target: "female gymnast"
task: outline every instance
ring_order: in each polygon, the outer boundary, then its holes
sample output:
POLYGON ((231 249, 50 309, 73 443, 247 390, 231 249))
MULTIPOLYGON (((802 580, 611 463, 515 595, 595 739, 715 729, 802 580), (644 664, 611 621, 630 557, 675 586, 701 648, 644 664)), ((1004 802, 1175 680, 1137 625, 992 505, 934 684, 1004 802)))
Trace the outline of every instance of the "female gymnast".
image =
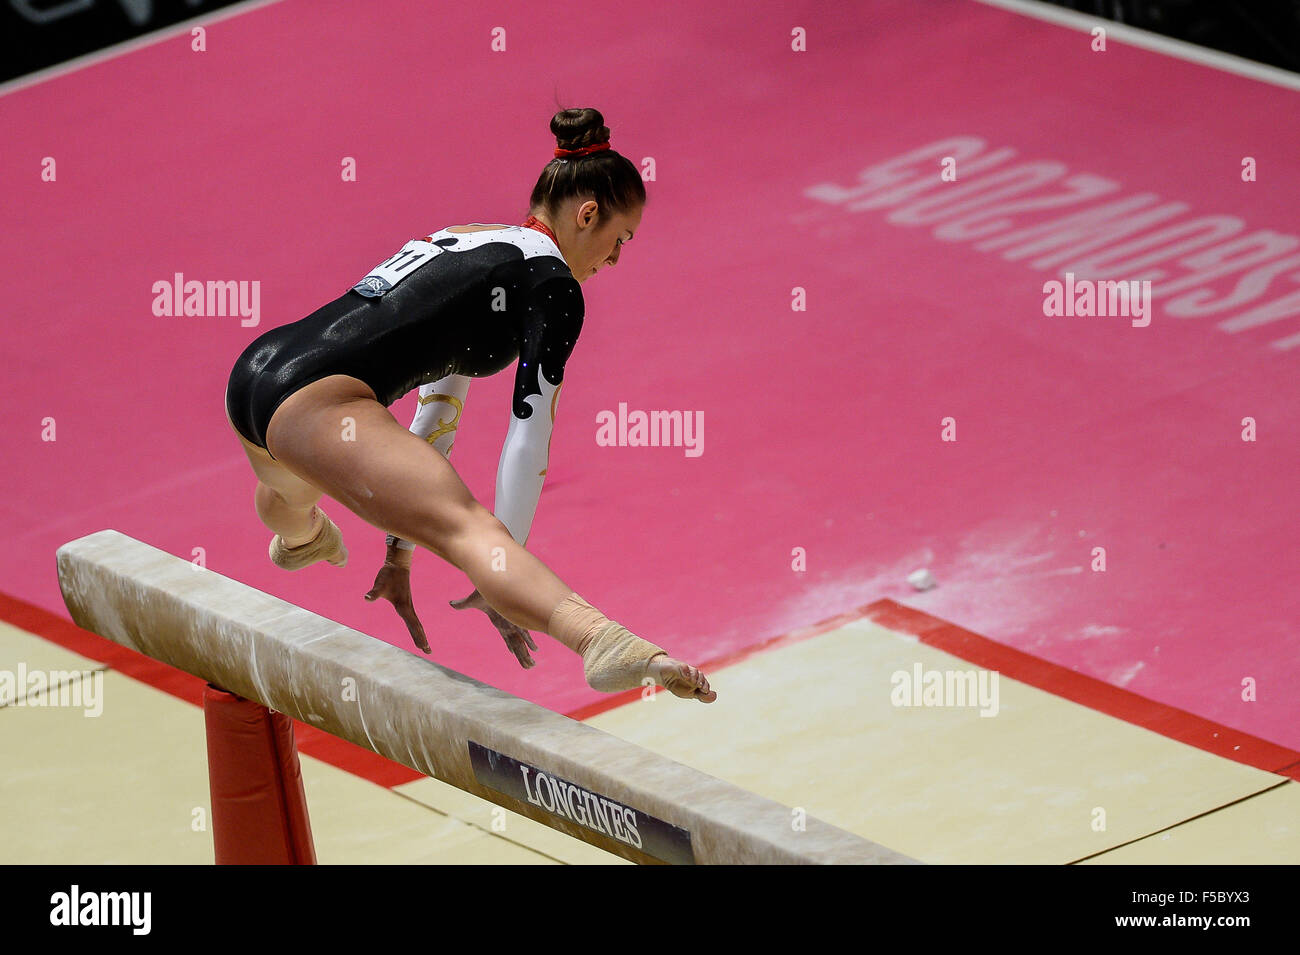
POLYGON ((235 363, 226 392, 226 412, 258 479, 254 502, 259 518, 273 533, 269 557, 290 571, 323 561, 342 567, 348 558, 340 530, 316 504, 324 492, 388 535, 387 557, 367 598, 393 601, 421 650, 431 651, 410 600, 409 569, 414 545, 425 548, 465 572, 477 589, 451 606, 485 610, 523 666, 532 667, 530 630, 543 631, 583 657, 586 680, 597 691, 616 692, 652 682, 681 697, 711 702, 717 698, 702 673, 605 617, 525 548, 547 467, 550 437, 565 365, 585 320, 581 283, 615 263, 640 223, 647 194, 636 166, 609 147, 610 132, 595 109, 572 109, 555 114, 549 125, 558 145, 532 191, 529 218, 519 226, 477 224, 451 227, 411 241, 346 293, 299 321, 272 329, 251 342, 235 363), (447 459, 471 379, 495 374, 517 359, 511 420, 499 463, 495 515, 474 499, 447 459), (421 402, 409 431, 397 422, 386 407, 419 385, 421 402))

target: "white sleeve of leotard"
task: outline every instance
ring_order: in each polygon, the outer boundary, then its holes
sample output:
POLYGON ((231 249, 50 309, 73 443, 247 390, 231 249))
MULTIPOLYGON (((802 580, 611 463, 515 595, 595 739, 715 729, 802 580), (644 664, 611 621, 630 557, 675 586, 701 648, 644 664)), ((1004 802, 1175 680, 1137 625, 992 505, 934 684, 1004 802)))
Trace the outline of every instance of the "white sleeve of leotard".
MULTIPOLYGON (((471 380, 468 376, 450 375, 438 381, 423 385, 419 388, 417 410, 410 426, 410 431, 428 442, 445 457, 449 457, 454 441, 471 380)), ((415 545, 389 534, 387 540, 389 545, 395 544, 403 550, 413 550, 415 545)))
POLYGON ((449 457, 454 441, 471 380, 468 376, 450 375, 438 381, 419 387, 417 411, 410 426, 412 432, 434 446, 445 457, 449 457))
POLYGON ((525 399, 532 412, 528 418, 520 418, 512 413, 499 462, 496 486, 495 515, 507 528, 517 543, 525 545, 533 522, 548 466, 550 444, 558 395, 562 382, 554 386, 547 381, 544 365, 537 381, 542 394, 528 395, 525 399))
POLYGON ((531 266, 543 276, 535 283, 527 305, 528 313, 521 326, 521 341, 509 427, 499 461, 494 512, 518 544, 525 546, 535 515, 548 466, 550 444, 559 392, 563 385, 566 364, 575 346, 584 321, 585 309, 580 288, 562 259, 539 256, 531 266))

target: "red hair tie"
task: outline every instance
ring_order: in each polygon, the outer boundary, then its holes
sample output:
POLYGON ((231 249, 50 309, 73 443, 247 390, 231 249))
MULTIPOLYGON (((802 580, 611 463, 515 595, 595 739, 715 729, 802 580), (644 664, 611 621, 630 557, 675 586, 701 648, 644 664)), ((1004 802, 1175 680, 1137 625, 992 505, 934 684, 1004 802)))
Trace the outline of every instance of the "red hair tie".
POLYGON ((598 151, 610 148, 610 144, 607 140, 606 142, 570 150, 558 148, 554 150, 555 157, 573 157, 586 155, 598 151))

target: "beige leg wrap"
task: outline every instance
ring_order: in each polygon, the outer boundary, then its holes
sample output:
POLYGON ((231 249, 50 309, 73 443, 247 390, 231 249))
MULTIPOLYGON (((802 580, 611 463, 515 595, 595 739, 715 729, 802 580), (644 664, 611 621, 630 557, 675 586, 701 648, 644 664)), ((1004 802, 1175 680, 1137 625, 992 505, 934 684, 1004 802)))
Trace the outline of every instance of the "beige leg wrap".
POLYGON ((547 632, 578 652, 583 656, 585 677, 591 687, 603 692, 618 692, 639 687, 646 675, 648 661, 665 650, 633 634, 625 628, 610 620, 576 593, 571 593, 553 611, 547 632))
POLYGON ((287 570, 297 570, 324 560, 336 566, 345 566, 348 557, 340 529, 321 511, 322 524, 314 539, 299 546, 286 547, 279 535, 274 535, 269 548, 269 556, 276 565, 287 570))

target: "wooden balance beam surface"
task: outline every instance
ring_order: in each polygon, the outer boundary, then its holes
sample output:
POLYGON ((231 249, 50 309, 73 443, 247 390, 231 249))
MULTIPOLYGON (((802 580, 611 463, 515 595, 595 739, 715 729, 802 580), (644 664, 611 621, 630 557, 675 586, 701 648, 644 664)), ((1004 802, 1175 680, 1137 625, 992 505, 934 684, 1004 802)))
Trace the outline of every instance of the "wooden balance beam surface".
MULTIPOLYGON (((808 816, 800 829, 790 808, 504 692, 114 531, 104 530, 67 543, 56 552, 60 586, 74 622, 85 629, 577 838, 638 863, 874 863, 915 864, 915 860, 808 816)), ((698 702, 668 698, 663 705, 699 706, 698 702)))

